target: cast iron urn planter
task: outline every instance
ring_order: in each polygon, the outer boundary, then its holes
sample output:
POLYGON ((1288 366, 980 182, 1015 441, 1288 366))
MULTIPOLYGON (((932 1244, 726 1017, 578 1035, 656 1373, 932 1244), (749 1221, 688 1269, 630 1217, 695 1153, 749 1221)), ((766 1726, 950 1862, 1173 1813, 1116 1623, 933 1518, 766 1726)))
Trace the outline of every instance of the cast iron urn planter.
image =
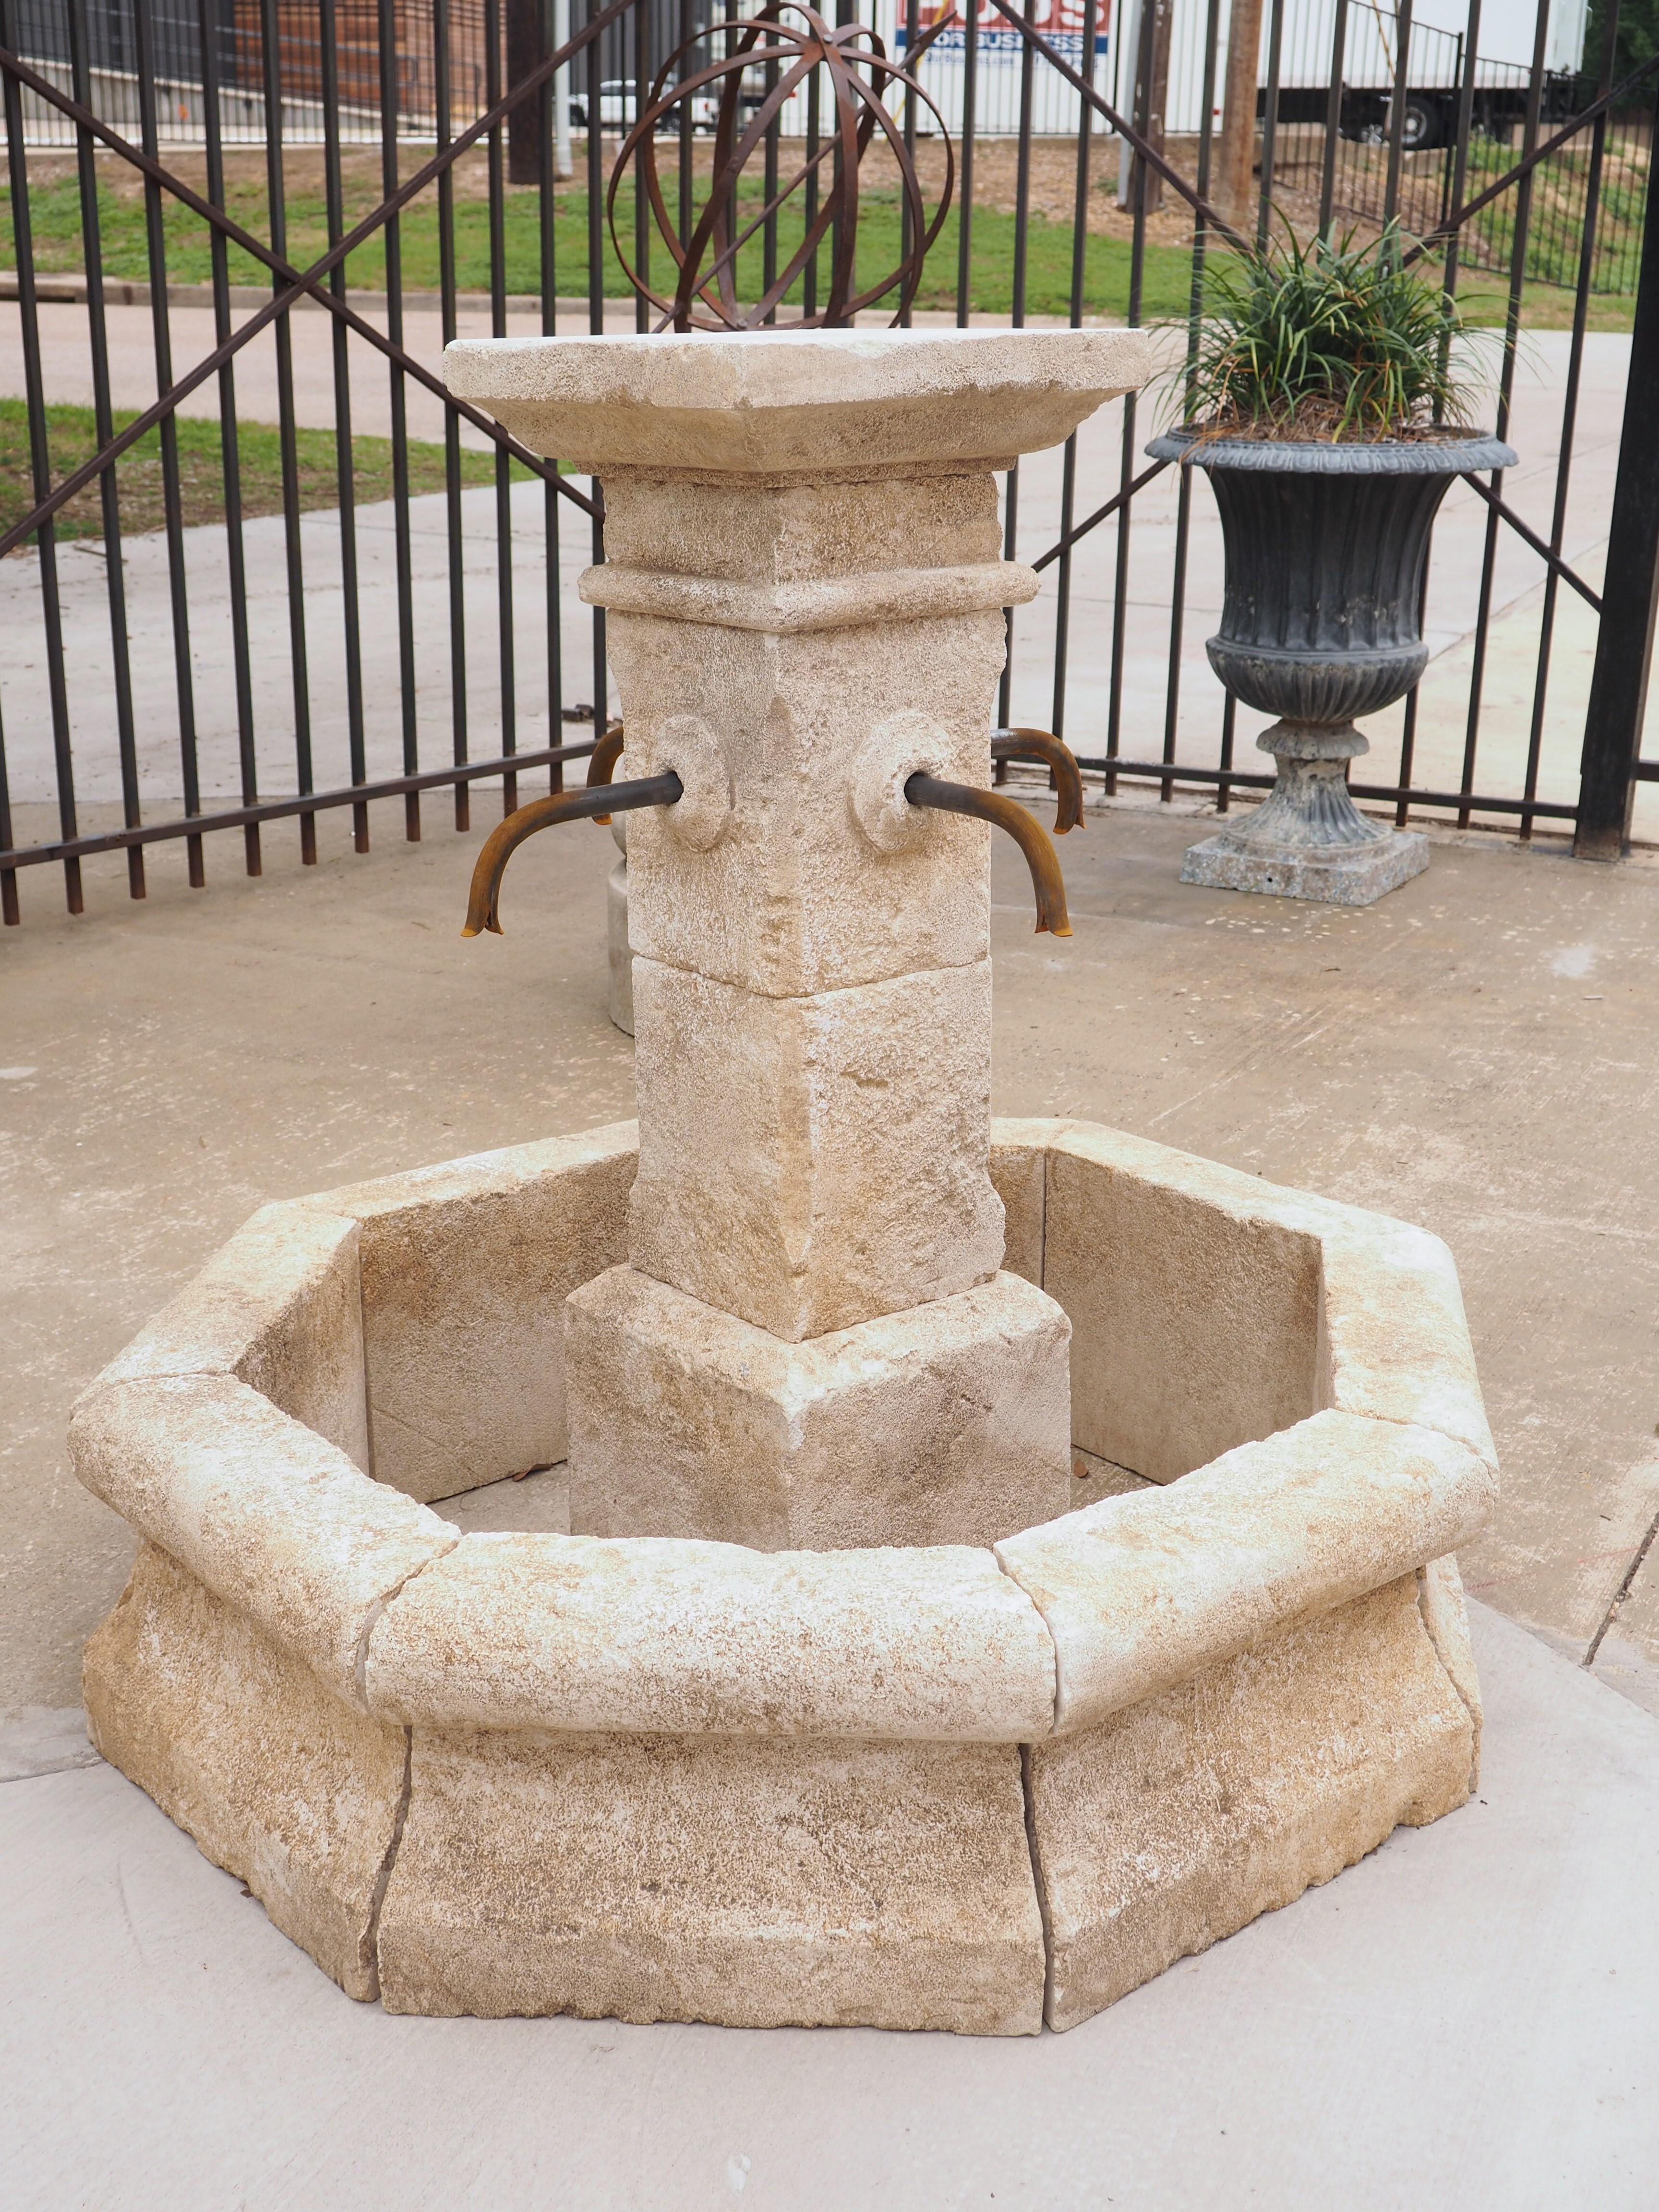
POLYGON ((1366 905, 1428 866, 1426 838, 1384 827, 1361 816, 1347 792, 1346 763, 1370 749, 1353 721, 1398 701, 1419 678, 1430 656, 1421 635, 1422 592, 1431 530, 1442 500, 1459 473, 1513 466, 1518 456, 1492 436, 1453 433, 1347 443, 1206 436, 1187 428, 1156 438, 1149 454, 1208 472, 1222 523, 1226 557, 1221 630, 1206 642, 1211 665, 1224 686, 1250 708, 1280 717, 1256 742, 1276 760, 1277 781, 1265 804, 1186 853, 1182 881, 1346 905, 1366 905))

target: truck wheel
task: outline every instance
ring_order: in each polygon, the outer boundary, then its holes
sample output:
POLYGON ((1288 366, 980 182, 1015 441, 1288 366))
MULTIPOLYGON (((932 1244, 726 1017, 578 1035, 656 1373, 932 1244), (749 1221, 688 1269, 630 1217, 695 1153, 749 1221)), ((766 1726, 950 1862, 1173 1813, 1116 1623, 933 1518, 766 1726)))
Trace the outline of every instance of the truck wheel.
MULTIPOLYGON (((1428 150, 1442 144, 1444 133, 1444 119, 1439 102, 1422 94, 1407 92, 1405 103, 1402 137, 1402 149, 1408 152, 1428 150)), ((1393 119, 1390 112, 1389 129, 1393 119)))

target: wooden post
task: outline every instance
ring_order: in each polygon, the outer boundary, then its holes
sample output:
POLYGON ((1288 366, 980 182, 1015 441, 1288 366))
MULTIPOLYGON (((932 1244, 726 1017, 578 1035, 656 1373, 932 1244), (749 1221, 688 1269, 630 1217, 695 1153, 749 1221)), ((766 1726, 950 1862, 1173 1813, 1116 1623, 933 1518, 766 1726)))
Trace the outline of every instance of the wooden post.
POLYGON ((1253 174, 1256 146, 1260 54, 1264 0, 1233 0, 1231 17, 1216 197, 1221 212, 1241 231, 1251 228, 1254 210, 1253 174))

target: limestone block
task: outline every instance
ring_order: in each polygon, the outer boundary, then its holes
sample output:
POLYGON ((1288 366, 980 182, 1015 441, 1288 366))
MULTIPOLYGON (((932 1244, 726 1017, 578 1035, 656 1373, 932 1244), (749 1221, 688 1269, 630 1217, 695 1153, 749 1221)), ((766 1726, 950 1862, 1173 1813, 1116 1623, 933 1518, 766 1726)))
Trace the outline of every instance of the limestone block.
POLYGON ((991 1125, 990 1174, 1005 1210, 1005 1270, 1040 1286, 1042 1281, 1043 1241, 1048 1148, 1055 1131, 1066 1125, 1051 1120, 994 1117, 991 1125))
POLYGON ((1343 1206, 1322 1236, 1322 1398, 1342 1410, 1441 1429, 1496 1466, 1496 1454, 1481 1396, 1455 1261, 1443 1241, 1422 1228, 1343 1206))
POLYGON ((1094 1126, 1073 1122, 1056 1133, 1049 1154, 1042 1285, 1073 1318, 1073 1439, 1086 1450, 1160 1482, 1169 1482, 1237 1445, 1290 1426, 1317 1407, 1320 1251, 1316 1209, 1279 1203, 1283 1197, 1252 1179, 1094 1126))
POLYGON ((435 1728, 863 1737, 1017 1742, 1046 1735, 1054 1717, 1054 1651, 1036 1608, 985 1550, 961 1547, 762 1554, 737 1546, 689 1541, 478 1534, 410 1583, 372 1630, 365 1676, 372 1708, 386 1717, 435 1728))
POLYGON ((616 1027, 631 1037, 635 1029, 632 994, 632 956, 629 939, 629 884, 627 864, 624 858, 613 867, 607 879, 607 950, 608 969, 607 1009, 610 1019, 616 1027))
POLYGON ((415 1730, 409 1815, 382 1911, 378 1946, 383 2001, 392 2012, 495 2016, 553 2014, 759 2026, 853 2023, 981 2033, 1035 2033, 1041 2025, 1044 1945, 1025 1832, 1019 1751, 1011 1746, 911 1742, 830 1743, 739 1737, 437 1735, 415 1730))
POLYGON ((1012 456, 1060 444, 1108 398, 1145 383, 1155 366, 1150 337, 1144 331, 851 331, 453 341, 444 351, 445 379, 451 392, 481 404, 532 448, 608 477, 619 465, 669 471, 898 473, 924 464, 1005 465, 1012 456))
POLYGON ((92 1737, 101 1753, 146 1791, 214 1862, 245 1881, 281 1931, 305 1949, 349 1996, 368 2000, 379 1993, 373 1946, 374 1911, 402 1812, 406 1767, 405 1733, 344 1706, 302 1665, 157 1549, 144 1545, 122 1599, 86 1647, 83 1687, 92 1737))
POLYGON ((79 1401, 70 1430, 71 1463, 82 1484, 347 1700, 361 1705, 360 1661, 366 1632, 382 1603, 423 1566, 454 1545, 458 1533, 422 1506, 363 1475, 339 1449, 280 1411, 254 1389, 228 1376, 199 1375, 97 1385, 79 1401))
POLYGON ((1469 1714, 1473 1731, 1472 1763, 1468 1786, 1472 1795, 1478 1784, 1483 1716, 1483 1703, 1473 1654, 1463 1586, 1455 1556, 1448 1555, 1425 1565, 1419 1572, 1419 1602, 1425 1627, 1437 1654, 1469 1714))
POLYGON ((879 479, 693 480, 613 467, 605 481, 605 568, 611 572, 634 570, 778 586, 885 571, 960 568, 1000 561, 1003 544, 994 483, 988 471, 879 479))
POLYGON ((320 1194, 312 1204, 359 1223, 364 1335, 373 1467, 377 1480, 420 1499, 436 1499, 566 1457, 562 1304, 571 1289, 624 1257, 626 1198, 635 1170, 635 1128, 626 1125, 501 1150, 320 1194))
POLYGON ((570 1300, 566 1352, 571 1377, 571 1527, 577 1534, 703 1537, 769 1551, 879 1545, 983 1544, 1066 1510, 1070 1490, 1066 1316, 1042 1291, 1012 1276, 848 1329, 792 1344, 625 1267, 599 1277, 570 1300))
POLYGON ((925 714, 939 732, 939 775, 978 786, 990 781, 988 724, 1006 651, 1003 616, 997 610, 805 636, 778 637, 613 612, 606 638, 627 722, 630 772, 657 774, 665 727, 684 714, 696 715, 719 739, 730 767, 734 810, 726 834, 706 851, 690 850, 675 833, 672 809, 641 809, 629 826, 630 941, 635 953, 775 996, 799 996, 984 960, 989 952, 989 828, 965 818, 919 809, 915 836, 899 851, 883 852, 859 829, 851 806, 854 765, 876 726, 902 711, 925 714), (872 654, 883 669, 878 699, 868 681, 872 654))
POLYGON ((1488 1518, 1495 1490, 1491 1469, 1464 1446, 1438 1432, 1327 1411, 1266 1442, 1241 1447, 1164 1490, 1116 1496, 998 1544, 1000 1564, 1035 1599, 1055 1640, 1058 1688, 1056 1729, 1084 1729, 1229 1657, 1294 1620, 1322 1613, 1408 1574, 1472 1536, 1488 1518))
POLYGON ((234 1376, 258 1390, 284 1412, 336 1444, 365 1471, 369 1467, 356 1223, 302 1204, 276 1203, 261 1208, 98 1378, 100 1383, 199 1372, 234 1376))
POLYGON ((1425 1825, 1465 1802, 1472 1757, 1470 1719, 1433 1651, 1417 1607, 1415 1577, 1407 1576, 1322 1617, 1289 1628, 1079 1735, 1032 1747, 1028 1756, 1030 1815, 1050 1947, 1049 2026, 1069 2028, 1158 1973, 1333 1876, 1378 1845, 1397 1824, 1425 1825))
POLYGON ((946 1297, 988 1279, 1003 1257, 1003 1213, 988 1173, 991 971, 988 961, 801 999, 769 999, 639 957, 634 966, 641 1152, 629 1213, 629 1257, 636 1268, 792 1342, 850 1327, 879 1315, 946 1297))

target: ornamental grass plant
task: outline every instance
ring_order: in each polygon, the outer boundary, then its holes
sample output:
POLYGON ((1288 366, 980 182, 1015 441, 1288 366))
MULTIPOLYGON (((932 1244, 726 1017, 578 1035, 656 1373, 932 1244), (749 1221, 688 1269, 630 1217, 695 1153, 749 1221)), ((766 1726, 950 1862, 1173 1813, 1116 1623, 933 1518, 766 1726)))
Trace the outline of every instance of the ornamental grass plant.
POLYGON ((1474 340, 1491 334, 1469 331, 1440 288, 1405 265, 1406 240, 1395 224, 1368 245, 1321 238, 1304 246, 1294 235, 1212 265, 1195 353, 1170 376, 1178 386, 1183 420, 1203 435, 1343 441, 1422 437, 1468 424, 1473 394, 1486 380, 1471 374, 1474 340))

